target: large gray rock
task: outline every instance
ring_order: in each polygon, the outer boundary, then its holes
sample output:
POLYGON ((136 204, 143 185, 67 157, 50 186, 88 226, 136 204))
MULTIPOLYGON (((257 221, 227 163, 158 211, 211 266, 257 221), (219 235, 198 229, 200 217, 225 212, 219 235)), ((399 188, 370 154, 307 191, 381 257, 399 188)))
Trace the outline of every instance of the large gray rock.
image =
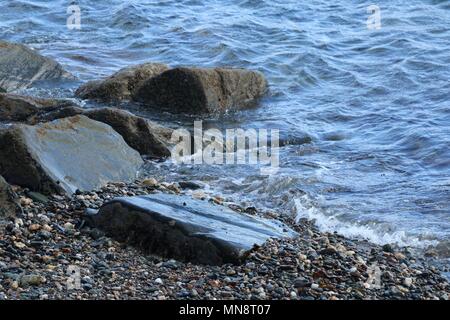
MULTIPOLYGON (((31 123, 36 122, 35 118, 39 118, 43 114, 55 111, 61 112, 68 107, 76 107, 71 101, 58 99, 43 99, 12 94, 0 93, 0 122, 26 122, 31 123)), ((68 116, 67 112, 65 115, 68 116)))
POLYGON ((92 225, 103 230, 108 235, 118 240, 135 245, 147 252, 170 258, 202 264, 217 265, 228 263, 239 263, 243 261, 250 250, 256 245, 262 245, 270 238, 277 238, 292 237, 297 234, 278 221, 267 220, 237 213, 225 207, 214 205, 208 202, 193 199, 187 196, 180 196, 165 194, 155 194, 146 196, 117 198, 106 204, 99 210, 98 214, 87 217, 87 221, 92 225))
POLYGON ((4 218, 6 217, 13 216, 19 207, 16 200, 17 200, 11 188, 7 182, 6 182, 2 176, 0 176, 0 218, 4 218))
POLYGON ((137 151, 142 155, 149 156, 155 158, 163 158, 167 157, 171 154, 169 149, 171 136, 173 130, 162 126, 149 120, 135 115, 127 111, 114 108, 83 109, 75 106, 65 106, 46 113, 39 113, 34 116, 29 118, 28 123, 33 124, 41 122, 47 122, 67 117, 78 115, 84 115, 92 119, 106 124, 110 126, 123 137, 127 144, 137 151))
POLYGON ((160 132, 159 128, 149 121, 141 117, 136 116, 129 112, 122 110, 110 108, 101 108, 88 110, 83 114, 92 119, 109 125, 122 136, 129 146, 140 152, 141 155, 145 155, 157 158, 169 157, 171 153, 161 136, 158 133, 160 132))
POLYGON ((91 81, 83 85, 76 91, 76 95, 84 99, 90 99, 102 101, 113 101, 130 100, 132 96, 135 92, 144 82, 168 69, 167 65, 156 63, 147 63, 139 65, 125 68, 118 71, 118 72, 107 78, 102 80, 91 81))
POLYGON ((10 43, 0 40, 0 87, 8 91, 29 87, 38 81, 45 80, 73 79, 73 76, 62 68, 60 64, 53 60, 43 56, 31 49, 21 44, 10 43))
POLYGON ((100 187, 109 182, 128 181, 134 180, 138 171, 144 162, 138 152, 128 146, 120 135, 109 126, 82 116, 75 116, 33 126, 22 124, 16 124, 0 130, 0 173, 8 182, 45 193, 51 193, 55 192, 73 194, 76 190, 87 191, 100 187))
POLYGON ((211 69, 189 68, 174 68, 148 80, 136 93, 133 98, 149 107, 158 108, 165 108, 174 112, 189 113, 221 113, 228 110, 245 108, 255 105, 258 99, 263 96, 267 89, 267 82, 262 73, 241 69, 229 69, 217 68, 211 69))

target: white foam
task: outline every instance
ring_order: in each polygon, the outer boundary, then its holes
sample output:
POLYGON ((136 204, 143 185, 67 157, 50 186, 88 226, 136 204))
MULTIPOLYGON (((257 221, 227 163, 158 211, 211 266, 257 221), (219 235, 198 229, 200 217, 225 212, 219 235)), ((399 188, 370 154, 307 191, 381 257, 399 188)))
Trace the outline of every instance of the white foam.
POLYGON ((336 232, 348 238, 360 238, 365 239, 373 243, 382 245, 387 244, 395 244, 402 246, 421 248, 425 248, 431 245, 435 246, 439 242, 436 240, 425 240, 415 236, 411 236, 402 230, 387 232, 385 228, 380 224, 364 225, 356 222, 342 221, 336 216, 325 212, 321 209, 313 204, 307 194, 294 200, 296 211, 296 219, 297 224, 301 218, 305 218, 309 220, 314 220, 320 231, 327 232, 336 232))

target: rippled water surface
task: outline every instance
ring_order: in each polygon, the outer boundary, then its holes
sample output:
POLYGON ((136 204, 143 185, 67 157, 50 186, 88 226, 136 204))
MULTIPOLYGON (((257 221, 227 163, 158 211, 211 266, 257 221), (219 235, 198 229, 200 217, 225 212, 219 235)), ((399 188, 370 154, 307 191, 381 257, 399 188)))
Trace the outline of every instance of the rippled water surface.
MULTIPOLYGON (((379 243, 393 242, 421 247, 436 243, 444 256, 449 256, 450 216, 450 2, 434 0, 402 0, 380 1, 382 28, 370 31, 366 25, 370 2, 346 0, 277 1, 255 0, 128 1, 104 0, 74 2, 81 7, 82 30, 68 30, 66 25, 68 1, 8 1, 0 1, 0 39, 25 43, 56 59, 83 81, 99 78, 128 65, 149 61, 165 62, 172 66, 181 65, 245 67, 262 71, 270 81, 271 91, 258 108, 207 120, 209 125, 225 128, 280 128, 282 138, 291 142, 281 149, 281 168, 277 176, 261 177, 257 166, 175 166, 168 163, 161 164, 156 173, 174 179, 192 179, 205 182, 215 191, 240 201, 258 200, 257 204, 289 212, 293 210, 293 198, 299 198, 300 216, 314 218, 322 228, 353 236, 362 236, 379 243)), ((149 117, 162 120, 171 125, 192 125, 194 118, 166 114, 144 113, 149 117)), ((72 96, 75 85, 69 88, 44 88, 30 92, 41 95, 72 96)))

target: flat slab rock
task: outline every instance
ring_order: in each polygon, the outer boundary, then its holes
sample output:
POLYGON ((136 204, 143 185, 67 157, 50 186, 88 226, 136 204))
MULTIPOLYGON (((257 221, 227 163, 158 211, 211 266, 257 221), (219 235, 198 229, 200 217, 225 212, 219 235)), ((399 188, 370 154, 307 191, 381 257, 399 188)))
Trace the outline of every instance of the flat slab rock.
POLYGON ((98 188, 109 182, 133 181, 144 162, 138 152, 127 145, 122 136, 107 125, 90 119, 84 116, 75 116, 33 126, 22 124, 12 125, 0 130, 0 174, 10 183, 30 188, 31 190, 46 193, 62 193, 73 194, 76 190, 87 191, 98 188))
POLYGON ((102 207, 97 214, 88 216, 87 220, 94 226, 106 232, 106 234, 120 241, 129 243, 138 247, 149 253, 178 260, 209 265, 220 265, 226 263, 239 263, 243 261, 249 251, 256 245, 262 245, 270 238, 278 238, 293 237, 297 234, 279 221, 263 219, 235 212, 225 207, 184 196, 165 194, 154 194, 143 196, 116 198, 102 207))

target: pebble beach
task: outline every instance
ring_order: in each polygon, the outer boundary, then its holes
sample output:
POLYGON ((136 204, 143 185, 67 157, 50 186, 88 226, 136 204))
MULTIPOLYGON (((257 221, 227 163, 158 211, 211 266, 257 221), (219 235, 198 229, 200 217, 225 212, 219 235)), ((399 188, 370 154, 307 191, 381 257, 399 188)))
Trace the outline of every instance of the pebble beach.
POLYGON ((145 254, 134 248, 104 236, 101 231, 85 226, 83 218, 86 211, 98 209, 104 202, 118 196, 130 196, 161 192, 176 194, 187 192, 179 186, 190 186, 190 183, 163 183, 150 178, 129 184, 121 183, 109 185, 96 191, 69 196, 55 196, 45 197, 17 187, 13 190, 19 195, 23 213, 2 225, 0 235, 0 299, 71 299, 75 300, 134 299, 162 300, 183 299, 264 300, 268 299, 319 300, 364 299, 409 299, 448 300, 450 292, 450 286, 437 269, 405 248, 375 245, 365 241, 350 240, 336 234, 319 232, 312 222, 303 219, 298 223, 275 212, 261 212, 253 207, 243 208, 218 197, 210 197, 200 191, 190 192, 193 197, 229 207, 246 214, 259 215, 269 219, 280 219, 299 233, 300 237, 283 240, 271 240, 261 247, 255 247, 243 265, 204 266, 167 259, 145 254))

